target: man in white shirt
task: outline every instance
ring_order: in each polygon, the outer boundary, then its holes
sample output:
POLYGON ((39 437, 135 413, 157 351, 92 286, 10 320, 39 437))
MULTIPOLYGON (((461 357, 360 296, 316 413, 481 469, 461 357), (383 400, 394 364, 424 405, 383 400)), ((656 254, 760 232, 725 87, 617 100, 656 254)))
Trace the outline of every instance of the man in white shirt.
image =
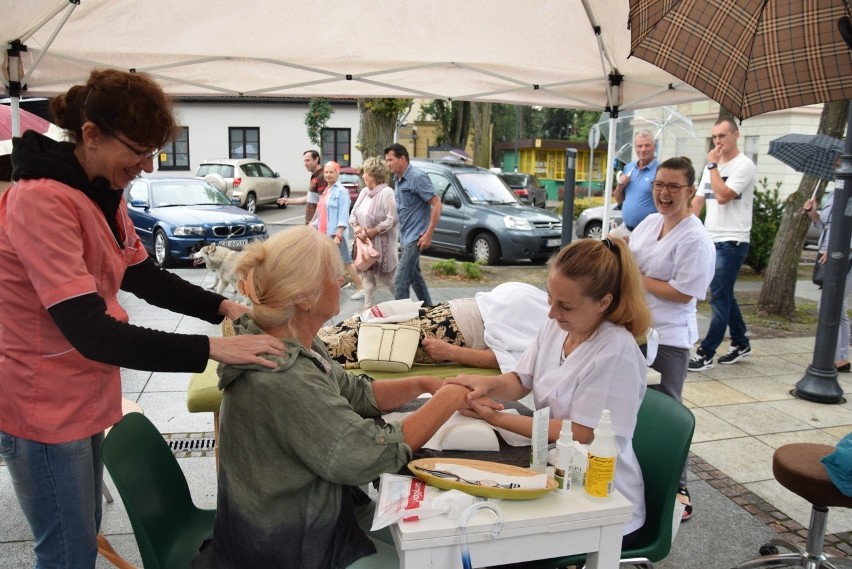
POLYGON ((707 162, 691 210, 698 215, 706 202, 705 227, 716 249, 715 273, 710 286, 712 317, 708 332, 688 364, 688 371, 699 371, 712 368, 714 356, 725 335, 726 329, 730 328, 731 346, 727 354, 718 358, 719 364, 733 364, 750 355, 751 351, 745 323, 734 294, 734 286, 741 267, 748 253, 752 216, 756 170, 754 163, 738 150, 737 141, 740 135, 737 125, 732 119, 720 119, 714 126, 711 132, 714 147, 707 153, 707 162))

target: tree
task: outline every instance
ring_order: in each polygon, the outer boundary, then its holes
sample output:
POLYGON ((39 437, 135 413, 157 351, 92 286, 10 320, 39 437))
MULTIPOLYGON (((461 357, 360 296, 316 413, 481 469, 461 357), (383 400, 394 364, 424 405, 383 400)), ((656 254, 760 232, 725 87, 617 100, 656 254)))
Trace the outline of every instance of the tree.
MULTIPOLYGON (((804 175, 797 190, 785 200, 784 211, 772 250, 757 304, 757 313, 761 315, 776 315, 793 320, 796 316, 795 305, 795 288, 798 266, 805 237, 810 220, 801 213, 803 204, 811 195, 815 187, 819 184, 818 195, 822 194, 827 182, 810 175, 804 175)), ((838 101, 824 104, 817 133, 842 139, 846 120, 848 101, 838 101)))
POLYGON ((314 98, 309 101, 309 106, 305 116, 305 124, 307 128, 307 134, 312 143, 321 147, 321 138, 322 130, 333 113, 334 112, 327 98, 314 98))
POLYGON ((473 160, 475 165, 486 168, 491 166, 491 103, 485 102, 472 104, 472 113, 474 126, 473 145, 473 160))
POLYGON ((469 133, 471 118, 471 103, 467 101, 456 101, 434 100, 422 107, 417 120, 425 120, 430 118, 440 123, 440 132, 436 143, 441 144, 447 144, 455 148, 465 148, 469 133))
POLYGON ((400 115, 411 106, 411 99, 382 98, 357 99, 360 115, 360 128, 358 146, 364 160, 371 157, 383 156, 383 150, 394 141, 394 135, 400 115))

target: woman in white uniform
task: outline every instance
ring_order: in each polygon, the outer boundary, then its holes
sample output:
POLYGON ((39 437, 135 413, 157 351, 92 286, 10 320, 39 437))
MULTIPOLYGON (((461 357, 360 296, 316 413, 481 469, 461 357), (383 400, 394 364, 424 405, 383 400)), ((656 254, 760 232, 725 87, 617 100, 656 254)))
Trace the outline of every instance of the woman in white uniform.
MULTIPOLYGON (((695 171, 688 157, 670 158, 659 165, 652 188, 654 203, 659 213, 649 215, 635 228, 629 239, 629 247, 639 267, 654 327, 659 332, 659 343, 657 355, 651 367, 661 373, 661 384, 655 388, 681 402, 691 346, 699 339, 696 316, 696 300, 703 300, 714 274, 715 260, 715 248, 699 218, 691 214, 690 203, 695 193, 695 171)), ((686 486, 686 468, 684 468, 679 490, 680 499, 685 505, 683 520, 691 518, 692 506, 686 486)))
MULTIPOLYGON (((550 260, 547 283, 549 318, 512 371, 498 376, 459 376, 446 380, 468 386, 477 397, 487 394, 502 400, 518 400, 532 392, 536 408, 550 407, 549 442, 557 441, 563 418, 571 419, 574 439, 585 444, 591 443, 603 409, 610 409, 618 452, 616 465, 615 487, 634 504, 633 519, 625 525, 624 545, 629 544, 645 521, 644 487, 641 470, 631 444, 638 412, 646 387, 646 363, 636 341, 647 331, 651 319, 640 281, 640 275, 626 243, 619 239, 601 241, 586 239, 569 244, 550 260)), ((494 425, 526 436, 531 436, 532 418, 500 413, 469 398, 470 413, 494 425)))

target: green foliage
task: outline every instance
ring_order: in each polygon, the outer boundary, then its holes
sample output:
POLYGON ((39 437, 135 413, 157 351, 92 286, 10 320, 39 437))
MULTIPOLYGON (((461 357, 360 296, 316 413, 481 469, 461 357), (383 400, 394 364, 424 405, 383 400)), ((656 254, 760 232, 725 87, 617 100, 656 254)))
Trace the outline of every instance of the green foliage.
POLYGON ((482 277, 481 264, 478 262, 461 262, 462 277, 473 280, 480 280, 482 277))
POLYGON ((322 131, 331 116, 334 112, 328 99, 324 98, 316 98, 310 100, 308 110, 306 113, 304 122, 307 128, 307 134, 312 143, 321 147, 321 137, 322 131))
MULTIPOLYGON (((592 197, 581 197, 575 198, 573 210, 573 221, 577 219, 583 210, 592 207, 604 206, 604 198, 601 196, 594 196, 592 197)), ((563 202, 559 202, 557 206, 552 211, 561 217, 563 210, 563 202)))
POLYGON ((755 187, 749 251, 745 263, 751 267, 758 274, 762 274, 768 265, 771 251, 781 220, 784 208, 783 204, 779 197, 780 181, 776 181, 774 188, 769 188, 768 179, 765 177, 759 180, 759 187, 755 187))
POLYGON ((390 116, 396 118, 403 112, 409 108, 412 103, 412 99, 386 98, 370 98, 364 99, 363 104, 366 109, 374 113, 385 116, 390 116))
POLYGON ((457 263, 455 259, 450 258, 445 260, 436 262, 431 265, 431 270, 436 274, 444 276, 456 276, 458 273, 457 263))
POLYGON ((450 258, 445 260, 434 262, 431 266, 432 272, 438 275, 448 277, 458 277, 471 280, 482 280, 482 275, 481 264, 477 262, 463 262, 460 264, 454 259, 450 258))

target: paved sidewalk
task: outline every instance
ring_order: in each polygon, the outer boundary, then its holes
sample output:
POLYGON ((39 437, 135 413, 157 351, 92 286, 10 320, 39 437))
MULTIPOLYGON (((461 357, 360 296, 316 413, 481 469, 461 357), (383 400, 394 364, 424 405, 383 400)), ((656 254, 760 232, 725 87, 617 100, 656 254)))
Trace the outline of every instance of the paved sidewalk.
MULTIPOLYGON (((789 393, 813 356, 814 337, 764 340, 753 340, 753 355, 738 363, 689 374, 684 391, 685 404, 695 412, 697 426, 691 449, 689 485, 695 507, 695 517, 681 525, 671 556, 656 566, 662 569, 688 568, 723 569, 756 555, 759 546, 777 534, 800 542, 809 520, 809 505, 777 484, 770 469, 773 449, 790 442, 815 442, 832 444, 852 430, 852 403, 822 405, 794 399, 789 393)), ((212 453, 207 447, 212 439, 211 414, 189 414, 184 403, 190 374, 122 370, 123 395, 140 403, 146 414, 173 443, 194 441, 201 450, 178 450, 179 462, 186 475, 195 500, 201 507, 215 507, 216 483, 212 453)), ((32 543, 28 528, 16 502, 5 466, 0 464, 0 569, 33 567, 32 543)), ((129 295, 121 300, 135 324, 176 332, 218 334, 218 327, 152 307, 129 295)), ((141 563, 128 519, 119 500, 105 505, 102 529, 118 552, 141 568, 141 563)), ((852 554, 852 511, 834 510, 829 514, 828 529, 834 554, 852 554)), ((434 302, 475 295, 482 287, 430 288, 434 302)), ((200 269, 177 269, 177 273, 189 281, 209 285, 213 277, 200 269)), ((351 288, 342 292, 340 319, 359 311, 361 301, 350 301, 351 288)), ((798 282, 797 296, 816 300, 819 292, 807 281, 798 282)), ((845 392, 852 392, 852 375, 841 373, 840 382, 845 392)), ((741 290, 759 288, 760 282, 737 285, 741 290)), ((112 567, 99 557, 97 568, 112 567)), ((708 322, 704 318, 698 322, 703 334, 708 322)), ((376 301, 390 300, 385 291, 376 301)), ((106 483, 118 497, 108 477, 106 483)))

